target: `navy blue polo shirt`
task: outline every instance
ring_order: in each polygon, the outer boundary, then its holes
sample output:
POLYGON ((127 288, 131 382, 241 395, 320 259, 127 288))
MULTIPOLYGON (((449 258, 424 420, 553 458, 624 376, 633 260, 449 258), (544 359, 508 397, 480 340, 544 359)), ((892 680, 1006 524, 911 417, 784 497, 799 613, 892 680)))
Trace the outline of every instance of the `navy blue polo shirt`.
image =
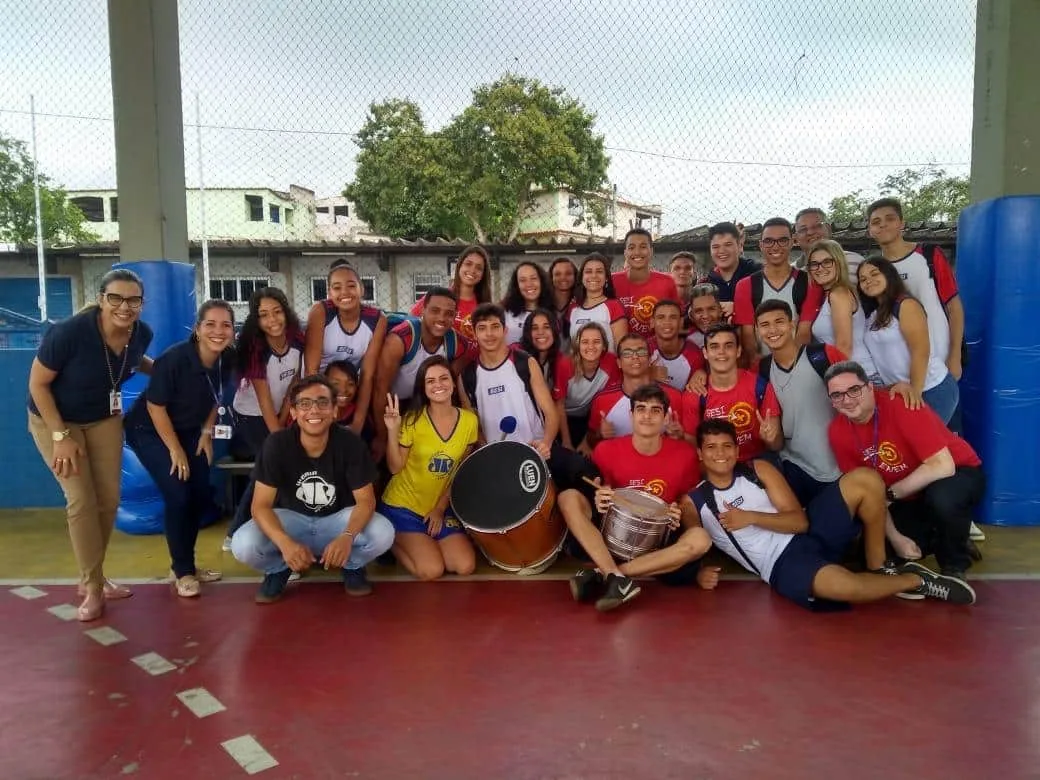
MULTIPOLYGON (((36 356, 43 366, 58 374, 49 387, 64 422, 79 424, 93 423, 110 416, 110 393, 113 389, 113 379, 117 390, 136 371, 153 337, 153 332, 144 322, 136 321, 124 354, 116 355, 104 342, 98 320, 99 311, 96 306, 52 325, 43 337, 36 356)), ((27 403, 30 411, 38 415, 39 411, 30 395, 27 403)))
POLYGON ((727 282, 718 273, 714 268, 707 276, 707 281, 718 288, 718 301, 723 302, 733 302, 735 297, 735 288, 740 280, 751 275, 757 271, 761 270, 761 265, 743 256, 739 260, 733 277, 727 282))
MULTIPOLYGON (((199 430, 217 403, 217 398, 222 399, 224 386, 231 377, 234 366, 234 353, 229 348, 209 370, 202 363, 195 343, 189 340, 172 345, 155 360, 151 377, 146 389, 138 398, 126 418, 126 427, 154 428, 145 402, 165 407, 175 431, 179 433, 193 433, 199 430)), ((225 424, 229 424, 229 411, 223 418, 225 424)))

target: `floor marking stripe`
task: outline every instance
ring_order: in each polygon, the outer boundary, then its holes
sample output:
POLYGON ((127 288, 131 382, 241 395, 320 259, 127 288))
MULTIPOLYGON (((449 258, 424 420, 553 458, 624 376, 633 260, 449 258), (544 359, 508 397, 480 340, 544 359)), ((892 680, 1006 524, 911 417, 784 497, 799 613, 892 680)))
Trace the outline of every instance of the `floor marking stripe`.
POLYGON ((14 588, 10 591, 12 595, 14 595, 26 600, 32 600, 44 597, 48 594, 46 592, 30 585, 25 585, 25 586, 14 588))
POLYGON ((110 627, 107 626, 88 630, 83 633, 103 646, 107 646, 126 641, 127 637, 122 634, 118 631, 110 627))
POLYGON ((204 688, 200 687, 183 691, 176 694, 177 697, 185 707, 198 717, 203 718, 226 710, 226 707, 204 688))
POLYGON ((172 663, 157 653, 153 652, 149 652, 138 656, 131 658, 131 662, 138 666, 149 674, 155 676, 176 670, 177 666, 172 663))
POLYGON ((252 735, 245 735, 222 742, 222 746, 225 750, 242 768, 247 774, 252 775, 279 765, 278 761, 269 754, 252 735))
POLYGON ((64 621, 71 621, 77 619, 78 615, 78 609, 74 605, 68 604, 62 604, 50 607, 46 611, 64 621))

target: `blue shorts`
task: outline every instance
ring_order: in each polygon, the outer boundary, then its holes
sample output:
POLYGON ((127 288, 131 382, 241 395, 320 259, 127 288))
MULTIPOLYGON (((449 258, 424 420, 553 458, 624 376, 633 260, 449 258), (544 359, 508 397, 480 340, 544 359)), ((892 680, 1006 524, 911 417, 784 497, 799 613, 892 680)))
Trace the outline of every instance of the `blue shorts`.
POLYGON ((812 477, 799 466, 792 462, 781 458, 780 470, 802 506, 808 508, 816 497, 831 486, 836 485, 836 482, 822 482, 812 477))
MULTIPOLYGON (((396 533, 417 533, 428 535, 426 524, 423 517, 412 511, 401 507, 396 507, 380 502, 376 511, 386 517, 392 524, 396 533)), ((449 511, 445 516, 441 531, 436 536, 432 537, 436 542, 451 535, 465 532, 461 524, 449 511)))
POLYGON ((812 586, 816 575, 822 567, 840 562, 845 552, 861 531, 861 524, 852 517, 842 496, 838 483, 833 483, 820 492, 807 508, 809 533, 796 535, 774 564, 769 584, 779 594, 806 608, 814 610, 830 610, 848 608, 848 604, 813 598, 812 586))

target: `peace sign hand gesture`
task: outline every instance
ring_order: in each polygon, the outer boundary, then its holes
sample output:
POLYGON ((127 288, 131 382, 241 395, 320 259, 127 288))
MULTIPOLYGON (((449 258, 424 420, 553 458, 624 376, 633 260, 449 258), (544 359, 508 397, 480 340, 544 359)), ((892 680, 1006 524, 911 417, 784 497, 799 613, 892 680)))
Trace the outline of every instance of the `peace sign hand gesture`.
POLYGON ((779 417, 768 410, 764 418, 760 412, 756 410, 756 414, 759 424, 759 435, 762 440, 768 443, 775 441, 779 435, 780 431, 780 424, 779 417))
POLYGON ((396 435, 400 430, 401 425, 400 406, 398 395, 391 393, 387 393, 387 404, 384 413, 384 422, 387 429, 388 433, 396 435))

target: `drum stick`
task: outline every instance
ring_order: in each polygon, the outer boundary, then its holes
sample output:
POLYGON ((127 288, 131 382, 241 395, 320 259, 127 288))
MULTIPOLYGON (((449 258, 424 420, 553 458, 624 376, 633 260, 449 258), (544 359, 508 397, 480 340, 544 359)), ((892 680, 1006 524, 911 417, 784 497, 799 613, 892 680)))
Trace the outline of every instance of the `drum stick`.
POLYGON ((581 479, 588 484, 594 488, 598 489, 604 486, 584 475, 582 475, 581 479))

